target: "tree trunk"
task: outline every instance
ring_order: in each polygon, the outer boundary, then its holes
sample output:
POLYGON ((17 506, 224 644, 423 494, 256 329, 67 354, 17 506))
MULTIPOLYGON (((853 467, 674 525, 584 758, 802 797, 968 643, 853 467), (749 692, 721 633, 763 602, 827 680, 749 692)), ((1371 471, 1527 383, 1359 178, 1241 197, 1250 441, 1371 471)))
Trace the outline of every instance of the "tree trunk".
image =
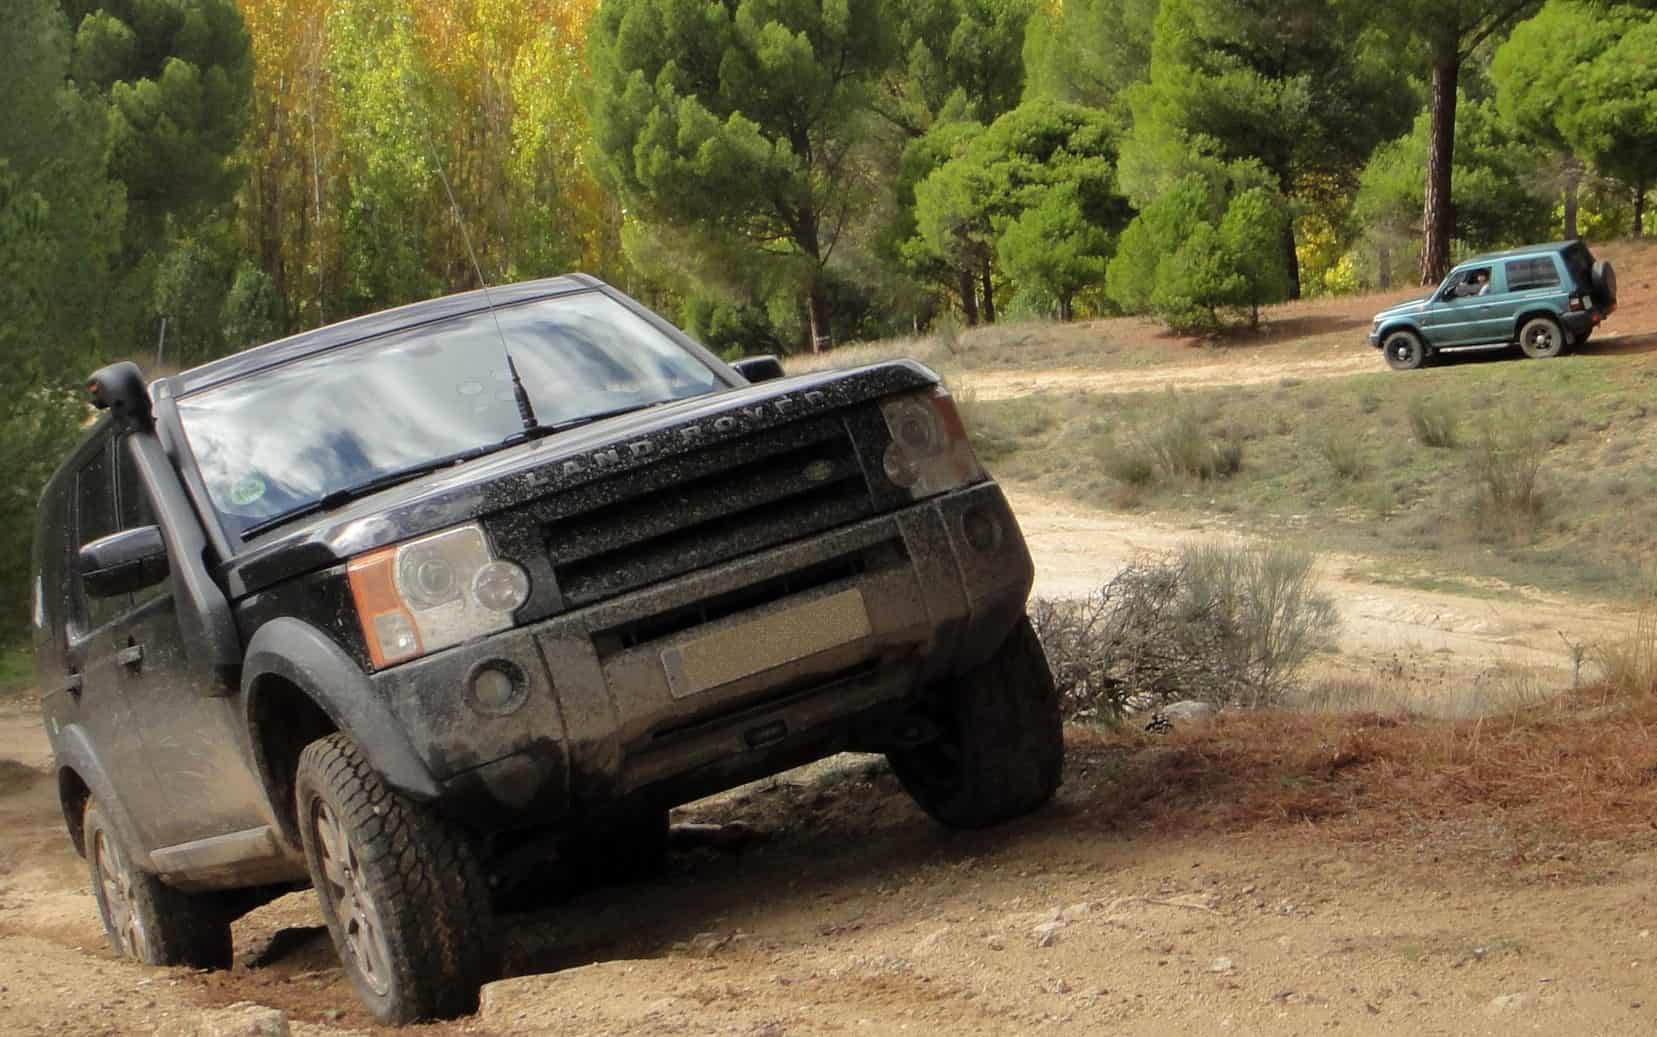
POLYGON ((1637 239, 1643 237, 1643 229, 1647 188, 1643 174, 1636 184, 1634 198, 1634 207, 1632 227, 1632 236, 1637 239))
POLYGON ((1058 304, 1058 317, 1060 322, 1067 323, 1071 321, 1073 316, 1072 303, 1072 298, 1067 295, 1059 297, 1058 304))
POLYGON ((968 327, 974 327, 978 325, 979 317, 975 276, 969 270, 962 270, 959 274, 958 288, 960 293, 965 321, 968 327))
POLYGON ((1564 165, 1564 207, 1563 238, 1569 240, 1578 237, 1578 229, 1579 191, 1583 168, 1582 162, 1573 156, 1567 156, 1564 165))
POLYGON ((1392 259, 1392 251, 1390 245, 1383 244, 1379 247, 1378 262, 1378 287, 1382 289, 1390 288, 1393 282, 1392 259))
POLYGON ((1454 232, 1454 211, 1452 199, 1452 176, 1459 65, 1456 39, 1452 37, 1448 41, 1437 44, 1434 64, 1431 74, 1430 125, 1423 224, 1423 246, 1419 278, 1423 285, 1435 285, 1441 282, 1448 270, 1450 242, 1454 232))
POLYGON ((987 261, 982 272, 983 297, 982 308, 984 322, 988 324, 994 324, 997 318, 991 276, 991 270, 987 261))
POLYGON ((1293 220, 1292 218, 1285 223, 1283 246, 1289 285, 1288 299, 1297 300, 1301 298, 1300 273, 1293 220))
POLYGON ((808 302, 813 354, 820 353, 833 347, 831 321, 827 299, 820 274, 813 277, 808 292, 808 302))

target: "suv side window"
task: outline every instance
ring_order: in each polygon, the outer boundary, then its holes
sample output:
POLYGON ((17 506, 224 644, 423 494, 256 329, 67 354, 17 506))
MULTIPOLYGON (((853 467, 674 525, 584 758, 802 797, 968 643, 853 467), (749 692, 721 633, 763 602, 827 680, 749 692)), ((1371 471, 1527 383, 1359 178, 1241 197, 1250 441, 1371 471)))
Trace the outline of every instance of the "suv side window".
POLYGON ((1540 288, 1555 287, 1560 284, 1560 278, 1552 256, 1544 256, 1531 259, 1509 261, 1506 265, 1506 274, 1509 291, 1517 292, 1540 288))
MULTIPOLYGON (((86 461, 77 473, 75 526, 76 534, 72 539, 71 559, 81 546, 117 531, 118 523, 115 500, 114 475, 110 459, 111 440, 105 440, 101 449, 86 461)), ((91 598, 84 593, 77 570, 74 582, 74 608, 83 630, 97 629, 126 610, 130 601, 129 597, 91 598)))
MULTIPOLYGON (((147 490, 138 472, 124 436, 115 442, 118 513, 118 529, 123 531, 157 524, 147 490)), ((134 593, 131 605, 136 608, 166 593, 171 583, 165 580, 134 593)))

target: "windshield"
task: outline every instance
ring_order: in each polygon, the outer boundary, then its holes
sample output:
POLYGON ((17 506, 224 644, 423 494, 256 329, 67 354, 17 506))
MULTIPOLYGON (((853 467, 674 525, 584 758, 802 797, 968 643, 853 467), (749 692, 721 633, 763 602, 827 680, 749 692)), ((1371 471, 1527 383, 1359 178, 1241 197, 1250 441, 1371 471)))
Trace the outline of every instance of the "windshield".
POLYGON ((340 493, 437 461, 483 452, 524 431, 502 340, 503 335, 539 423, 545 426, 706 393, 724 386, 712 369, 642 318, 602 293, 589 291, 434 323, 308 357, 179 399, 179 414, 211 499, 228 530, 238 535, 340 493))

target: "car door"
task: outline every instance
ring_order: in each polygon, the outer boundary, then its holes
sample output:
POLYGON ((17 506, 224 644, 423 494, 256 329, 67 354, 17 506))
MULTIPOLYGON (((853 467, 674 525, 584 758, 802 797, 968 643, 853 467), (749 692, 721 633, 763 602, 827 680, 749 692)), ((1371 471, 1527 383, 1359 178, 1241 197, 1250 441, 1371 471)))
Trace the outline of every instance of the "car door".
MULTIPOLYGON (((173 575, 134 593, 123 614, 114 620, 110 629, 124 661, 118 672, 126 698, 137 718, 146 754, 153 763, 161 790, 173 807, 157 820, 157 833, 164 847, 254 830, 267 824, 262 812, 262 789, 243 746, 236 696, 217 684, 219 676, 195 670, 188 659, 175 603, 173 575)), ((124 438, 116 443, 116 476, 119 528, 125 530, 156 524, 155 512, 124 438)))
POLYGON ((1437 348, 1479 344, 1488 340, 1481 337, 1487 296, 1477 294, 1476 283, 1481 274, 1487 284, 1491 272, 1489 266, 1456 271, 1423 313, 1422 321, 1430 343, 1437 348))
POLYGON ((67 585, 64 643, 65 685, 61 691, 48 689, 47 721, 56 736, 63 728, 80 727, 148 848, 160 838, 157 820, 164 811, 164 802, 121 678, 122 637, 118 622, 130 607, 130 594, 98 599, 85 591, 77 561, 80 546, 115 532, 118 524, 111 439, 104 435, 82 460, 76 472, 72 507, 66 510, 61 562, 67 585))

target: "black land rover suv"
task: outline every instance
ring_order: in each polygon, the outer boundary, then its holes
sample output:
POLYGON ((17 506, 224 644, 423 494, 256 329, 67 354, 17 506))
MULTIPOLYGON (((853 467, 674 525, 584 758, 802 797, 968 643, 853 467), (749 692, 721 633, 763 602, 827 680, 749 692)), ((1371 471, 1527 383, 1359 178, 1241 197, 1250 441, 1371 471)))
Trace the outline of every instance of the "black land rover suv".
POLYGON ((102 918, 115 950, 150 963, 229 964, 231 919, 268 896, 310 882, 352 983, 379 1020, 393 1022, 467 1012, 491 969, 497 895, 559 859, 625 872, 664 853, 669 806, 847 748, 884 752, 919 805, 945 825, 987 826, 1044 804, 1058 785, 1063 748, 1052 676, 1023 611, 1033 571, 1017 522, 972 453, 953 403, 930 371, 910 361, 786 379, 774 360, 730 367, 639 304, 592 278, 570 276, 438 299, 303 334, 146 384, 131 363, 102 369, 88 383, 102 416, 42 494, 35 548, 34 634, 43 704, 69 836, 88 862, 102 918))

